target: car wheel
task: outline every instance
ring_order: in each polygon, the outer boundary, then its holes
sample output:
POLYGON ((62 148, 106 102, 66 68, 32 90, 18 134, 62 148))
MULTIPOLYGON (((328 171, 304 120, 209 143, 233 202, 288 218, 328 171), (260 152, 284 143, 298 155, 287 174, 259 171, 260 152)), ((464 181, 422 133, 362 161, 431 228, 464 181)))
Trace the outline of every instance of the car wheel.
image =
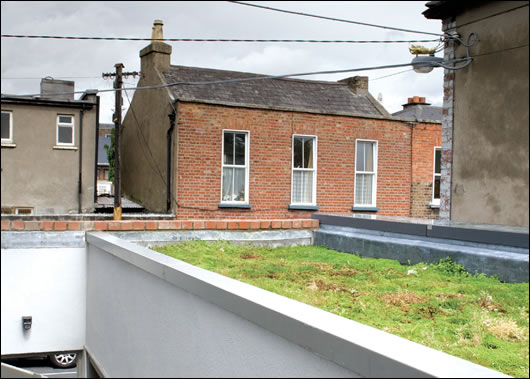
POLYGON ((58 354, 53 354, 49 355, 49 359, 52 365, 58 368, 67 368, 74 367, 76 364, 76 358, 77 354, 75 353, 56 353, 58 354))

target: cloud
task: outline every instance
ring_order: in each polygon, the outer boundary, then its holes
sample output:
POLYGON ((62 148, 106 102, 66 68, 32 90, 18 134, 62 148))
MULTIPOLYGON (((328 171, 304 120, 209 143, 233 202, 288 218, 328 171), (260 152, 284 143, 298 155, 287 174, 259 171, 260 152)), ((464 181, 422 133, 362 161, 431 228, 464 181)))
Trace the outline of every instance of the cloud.
MULTIPOLYGON (((214 1, 139 2, 98 1, 94 2, 16 1, 2 1, 1 28, 3 34, 121 37, 150 37, 154 19, 163 19, 165 38, 307 39, 359 40, 430 39, 434 37, 279 13, 231 3, 214 1)), ((169 42, 173 49, 172 64, 222 69, 265 74, 284 74, 365 67, 408 62, 412 59, 406 44, 345 44, 303 43, 291 44, 251 43, 210 43, 169 42)), ((123 63, 126 71, 140 70, 139 51, 147 45, 148 41, 99 41, 24 39, 2 38, 1 55, 2 93, 21 94, 39 93, 40 78, 50 75, 56 77, 75 76, 76 90, 111 87, 111 82, 99 78, 103 72, 113 72, 115 63, 123 63), (10 77, 36 77, 32 80, 6 79, 10 77)), ((437 20, 428 20, 420 13, 426 9, 423 2, 373 2, 353 1, 347 2, 321 1, 301 2, 284 1, 280 2, 263 2, 266 6, 370 23, 440 33, 441 23, 437 20)), ((393 111, 399 110, 408 97, 416 95, 425 97, 434 104, 434 99, 441 99, 443 93, 441 72, 421 75, 410 72, 370 82, 370 91, 375 96, 382 92, 384 106, 393 111)), ((400 69, 302 77, 306 79, 335 81, 352 75, 367 75, 372 79, 405 69, 400 69)), ((110 122, 114 102, 112 93, 102 93, 102 122, 110 122)))

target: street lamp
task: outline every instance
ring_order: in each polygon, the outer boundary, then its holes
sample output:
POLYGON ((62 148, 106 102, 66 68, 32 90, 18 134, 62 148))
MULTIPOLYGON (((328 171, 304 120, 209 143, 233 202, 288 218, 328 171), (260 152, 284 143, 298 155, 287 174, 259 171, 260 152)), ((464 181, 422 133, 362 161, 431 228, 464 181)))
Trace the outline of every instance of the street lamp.
POLYGON ((438 67, 443 62, 443 58, 436 57, 432 55, 426 56, 421 56, 417 55, 411 62, 413 69, 416 73, 428 73, 432 71, 434 67, 438 67))
POLYGON ((436 67, 442 67, 449 70, 459 70, 468 66, 472 60, 469 53, 469 47, 473 45, 478 39, 477 33, 471 33, 468 38, 467 44, 457 37, 455 36, 448 36, 449 39, 455 40, 462 44, 466 49, 466 57, 444 61, 443 58, 434 56, 435 49, 426 49, 422 46, 414 45, 409 48, 410 52, 416 56, 411 63, 413 70, 417 73, 429 73, 436 67), (423 56, 418 54, 430 54, 423 56), (457 65, 457 63, 463 63, 464 64, 457 65))

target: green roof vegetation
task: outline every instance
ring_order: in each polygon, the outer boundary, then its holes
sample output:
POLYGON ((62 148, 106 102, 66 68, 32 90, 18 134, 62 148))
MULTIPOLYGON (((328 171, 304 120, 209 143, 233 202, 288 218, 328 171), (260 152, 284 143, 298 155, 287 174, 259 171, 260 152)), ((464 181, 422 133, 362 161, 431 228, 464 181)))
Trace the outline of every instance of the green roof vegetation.
POLYGON ((529 283, 502 283, 495 277, 469 273, 461 266, 447 258, 435 264, 402 265, 395 260, 363 258, 317 246, 304 246, 271 248, 215 242, 196 241, 153 248, 155 250, 172 257, 359 322, 515 377, 529 377, 529 283))

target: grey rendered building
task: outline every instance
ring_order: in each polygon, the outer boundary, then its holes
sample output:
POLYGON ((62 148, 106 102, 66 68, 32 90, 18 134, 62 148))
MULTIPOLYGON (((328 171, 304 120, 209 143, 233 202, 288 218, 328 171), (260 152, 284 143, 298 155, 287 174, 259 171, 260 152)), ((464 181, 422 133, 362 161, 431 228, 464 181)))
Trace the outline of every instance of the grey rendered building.
POLYGON ((41 81, 41 96, 30 97, 7 95, 2 94, 1 99, 2 124, 1 135, 1 202, 2 214, 61 214, 90 212, 94 210, 96 199, 96 175, 97 135, 99 112, 99 99, 94 92, 86 91, 78 100, 74 100, 74 82, 46 79, 41 81), (53 95, 70 91, 71 95, 53 95))
MULTIPOLYGON (((471 64, 464 69, 453 71, 446 70, 444 77, 444 98, 442 128, 442 150, 440 218, 458 222, 465 222, 525 226, 529 224, 529 1, 472 1, 466 2, 444 1, 430 1, 425 5, 429 8, 423 13, 426 18, 442 20, 442 30, 446 33, 457 34, 464 43, 473 44, 470 48, 471 64), (474 43, 467 38, 474 33, 476 38, 474 43)), ((462 43, 448 42, 445 47, 445 59, 466 57, 466 50, 462 43)))

